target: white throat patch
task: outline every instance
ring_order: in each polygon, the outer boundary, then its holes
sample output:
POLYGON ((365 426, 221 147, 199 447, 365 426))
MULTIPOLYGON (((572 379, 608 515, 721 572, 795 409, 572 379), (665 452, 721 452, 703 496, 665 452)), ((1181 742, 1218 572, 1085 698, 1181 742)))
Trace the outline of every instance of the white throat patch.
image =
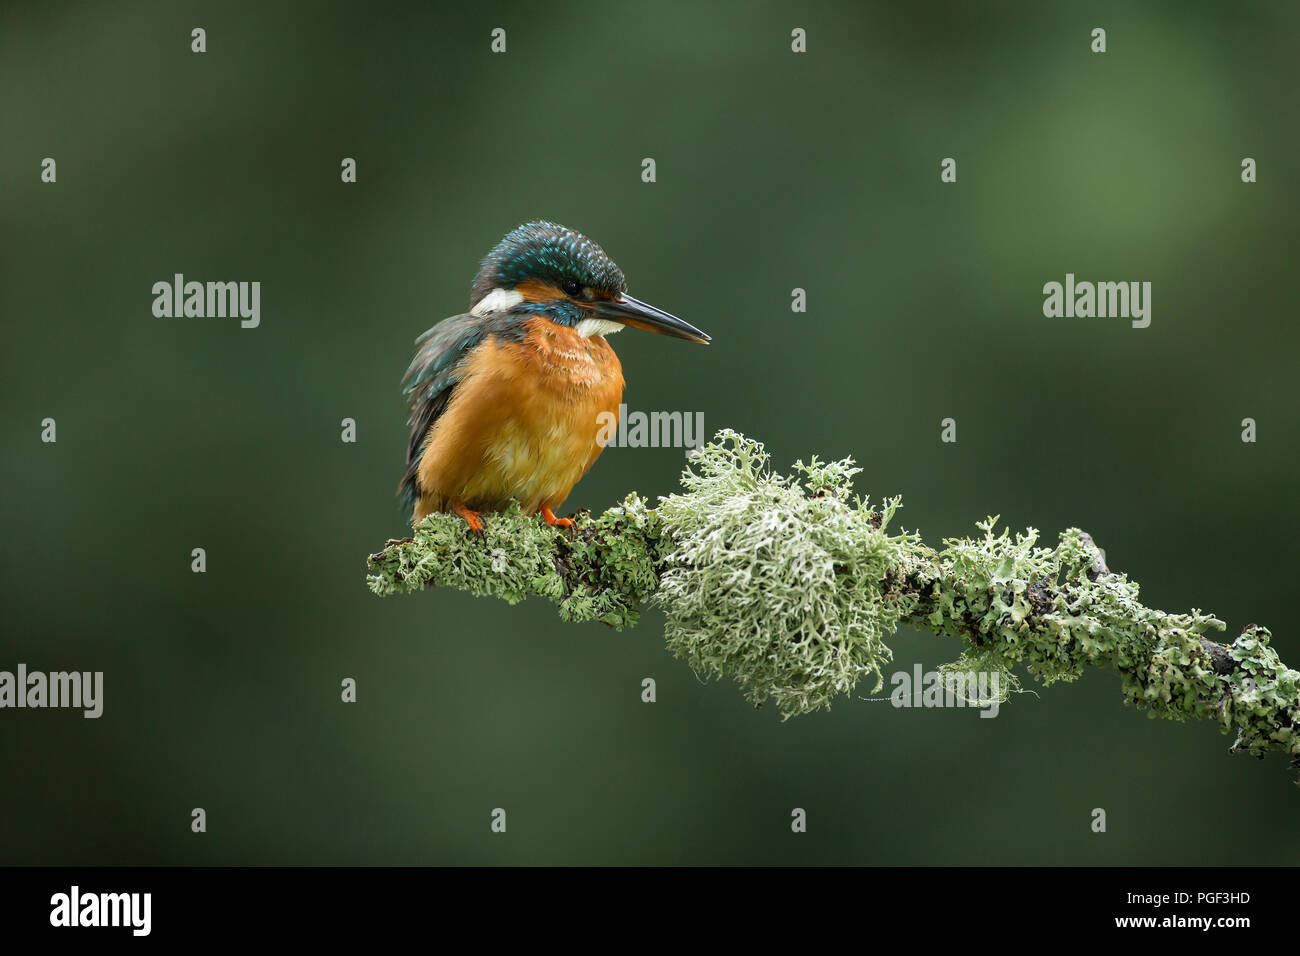
POLYGON ((582 337, 605 336, 619 332, 624 328, 623 324, 609 320, 597 318, 587 318, 580 321, 575 327, 576 332, 582 337))

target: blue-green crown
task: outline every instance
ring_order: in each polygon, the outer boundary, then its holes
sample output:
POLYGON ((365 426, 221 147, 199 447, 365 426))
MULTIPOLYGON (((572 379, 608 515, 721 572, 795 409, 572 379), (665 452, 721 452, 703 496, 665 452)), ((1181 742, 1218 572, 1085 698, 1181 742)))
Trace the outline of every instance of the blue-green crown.
POLYGON ((470 304, 471 309, 495 288, 509 289, 528 279, 540 279, 562 287, 566 280, 572 279, 582 286, 613 293, 625 293, 626 281, 621 271, 600 246, 578 232, 553 222, 537 220, 520 225, 503 238, 483 261, 472 288, 470 304))

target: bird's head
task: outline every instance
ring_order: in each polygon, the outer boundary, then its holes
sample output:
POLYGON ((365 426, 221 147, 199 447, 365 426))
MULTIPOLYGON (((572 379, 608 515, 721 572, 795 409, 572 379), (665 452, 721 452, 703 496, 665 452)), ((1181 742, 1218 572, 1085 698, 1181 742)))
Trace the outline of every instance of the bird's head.
POLYGON ((558 224, 540 220, 525 223, 508 234, 483 261, 471 292, 470 311, 476 315, 511 311, 544 315, 558 323, 572 327, 583 336, 607 335, 630 326, 700 343, 709 343, 710 337, 685 321, 626 294, 627 283, 620 269, 597 244, 579 233, 558 224))

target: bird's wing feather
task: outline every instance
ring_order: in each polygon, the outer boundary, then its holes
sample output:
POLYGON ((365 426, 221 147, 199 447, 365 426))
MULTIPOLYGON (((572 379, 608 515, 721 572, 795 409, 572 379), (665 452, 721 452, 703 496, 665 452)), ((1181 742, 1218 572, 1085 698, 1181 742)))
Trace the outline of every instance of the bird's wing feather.
POLYGON ((492 322, 483 317, 466 314, 450 317, 436 324, 415 341, 419 347, 403 379, 403 394, 411 401, 410 426, 406 470, 398 491, 406 507, 413 506, 420 496, 417 480, 417 474, 430 428, 444 411, 462 377, 462 359, 494 331, 492 322))

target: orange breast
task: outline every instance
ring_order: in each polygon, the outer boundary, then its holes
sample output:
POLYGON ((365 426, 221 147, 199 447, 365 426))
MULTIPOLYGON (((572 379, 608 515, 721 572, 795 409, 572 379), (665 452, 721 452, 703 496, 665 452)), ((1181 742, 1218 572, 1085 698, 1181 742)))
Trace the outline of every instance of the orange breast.
POLYGON ((603 450, 597 438, 606 422, 601 413, 617 417, 624 384, 620 363, 609 344, 601 336, 584 337, 539 315, 526 322, 527 337, 519 344, 491 336, 466 359, 463 377, 445 411, 432 426, 418 472, 421 495, 414 521, 431 511, 447 511, 455 498, 474 510, 501 510, 515 497, 526 511, 559 507, 603 450))

